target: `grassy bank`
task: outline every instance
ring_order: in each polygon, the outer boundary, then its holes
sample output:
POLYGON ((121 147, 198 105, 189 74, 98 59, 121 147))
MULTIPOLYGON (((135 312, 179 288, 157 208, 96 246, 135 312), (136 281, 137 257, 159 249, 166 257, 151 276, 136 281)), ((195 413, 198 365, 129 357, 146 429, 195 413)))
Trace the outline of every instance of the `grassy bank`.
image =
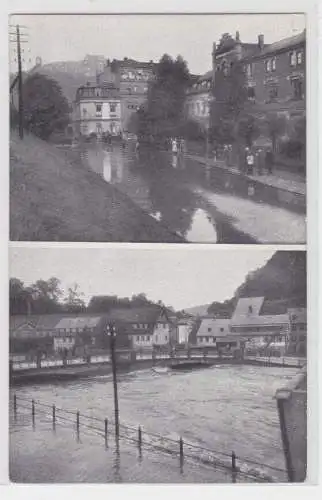
POLYGON ((71 161, 70 154, 31 135, 26 135, 22 142, 13 132, 10 139, 10 240, 51 241, 75 241, 104 242, 108 241, 151 242, 179 242, 183 240, 144 212, 127 197, 112 186, 108 184, 98 175, 88 170, 78 161, 71 161))

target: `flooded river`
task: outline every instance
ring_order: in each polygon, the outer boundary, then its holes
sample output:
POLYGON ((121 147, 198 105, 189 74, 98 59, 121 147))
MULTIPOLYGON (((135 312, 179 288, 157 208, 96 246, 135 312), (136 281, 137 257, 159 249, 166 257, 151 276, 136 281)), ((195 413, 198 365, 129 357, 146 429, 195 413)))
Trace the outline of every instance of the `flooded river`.
POLYGON ((165 151, 142 150, 137 154, 129 144, 125 149, 115 146, 109 148, 98 145, 90 145, 80 153, 83 164, 102 176, 106 182, 112 184, 134 201, 138 206, 169 229, 190 242, 228 243, 281 242, 288 243, 305 241, 305 218, 303 214, 294 213, 275 204, 269 191, 264 190, 258 198, 254 197, 249 198, 247 180, 243 178, 221 173, 190 158, 183 156, 177 157, 165 151))
MULTIPOLYGON (((263 464, 260 468, 276 480, 286 481, 285 473, 270 470, 269 466, 285 469, 275 397, 275 391, 295 374, 296 369, 241 366, 221 366, 199 371, 156 373, 149 369, 119 375, 119 395, 120 417, 122 423, 136 428, 140 424, 144 432, 150 432, 174 439, 181 437, 186 441, 208 449, 230 454, 234 449, 240 464, 249 459, 263 464)), ((137 444, 121 440, 119 450, 115 450, 113 438, 106 450, 101 436, 91 435, 81 429, 79 442, 75 436, 75 425, 58 423, 54 433, 49 420, 36 411, 36 427, 32 428, 30 411, 19 407, 18 398, 18 415, 15 423, 11 411, 10 440, 10 476, 13 481, 24 482, 119 482, 231 482, 230 474, 202 464, 195 460, 187 460, 180 470, 178 458, 164 453, 143 449, 142 457, 138 456, 137 444)), ((77 410, 93 418, 113 418, 113 389, 110 375, 84 380, 46 385, 25 386, 13 389, 18 397, 38 400, 64 409, 77 410)))

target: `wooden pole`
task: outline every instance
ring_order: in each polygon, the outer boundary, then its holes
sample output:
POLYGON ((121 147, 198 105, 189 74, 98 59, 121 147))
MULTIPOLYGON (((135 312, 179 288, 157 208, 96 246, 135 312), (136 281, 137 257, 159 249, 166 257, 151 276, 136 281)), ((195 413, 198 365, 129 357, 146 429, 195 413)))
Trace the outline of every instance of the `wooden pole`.
POLYGON ((183 448, 183 440, 181 436, 179 442, 179 446, 180 460, 182 461, 184 457, 183 448))
POLYGON ((77 411, 76 416, 76 426, 77 436, 79 436, 80 419, 80 413, 81 412, 77 411))
POLYGON ((138 432, 138 445, 140 453, 141 453, 142 443, 142 431, 140 426, 139 425, 138 432))
POLYGON ((110 345, 111 353, 112 367, 113 379, 114 401, 115 426, 115 435, 117 439, 119 436, 119 413, 118 400, 117 377, 116 367, 115 344, 115 330, 114 325, 110 325, 110 345))
POLYGON ((21 53, 20 34, 19 25, 16 26, 17 40, 17 47, 18 69, 18 83, 19 105, 18 109, 19 117, 19 135, 20 139, 23 139, 24 132, 23 129, 23 105, 22 84, 22 70, 21 57, 21 53))

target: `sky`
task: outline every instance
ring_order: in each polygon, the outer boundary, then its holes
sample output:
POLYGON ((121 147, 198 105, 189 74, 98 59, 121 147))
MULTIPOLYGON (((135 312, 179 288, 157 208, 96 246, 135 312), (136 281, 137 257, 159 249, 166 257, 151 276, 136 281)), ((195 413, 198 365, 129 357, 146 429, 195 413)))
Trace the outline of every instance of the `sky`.
MULTIPOLYGON (((27 27, 20 31, 29 35, 23 39, 29 42, 23 44, 25 69, 33 65, 37 56, 41 57, 44 63, 53 61, 82 60, 86 54, 102 55, 109 59, 127 57, 145 61, 153 60, 157 62, 165 52, 173 56, 181 54, 187 62, 191 72, 199 74, 211 70, 211 55, 213 41, 218 42, 222 33, 228 32, 234 35, 237 29, 243 42, 256 43, 258 34, 264 34, 266 44, 297 34, 305 28, 305 16, 300 14, 267 14, 175 15, 88 15, 29 15, 11 16, 10 25, 22 24, 27 27)), ((15 57, 15 44, 10 44, 12 49, 10 59, 13 66, 15 57)))
POLYGON ((143 292, 153 301, 161 300, 167 305, 179 310, 230 298, 249 272, 263 266, 275 252, 274 248, 245 246, 234 249, 222 246, 196 247, 184 247, 180 245, 175 247, 157 247, 145 249, 134 247, 97 247, 77 248, 68 246, 63 248, 24 247, 10 247, 10 276, 22 280, 27 286, 39 279, 48 279, 53 276, 60 278, 63 290, 77 282, 87 302, 92 295, 117 295, 121 297, 128 297, 143 292))

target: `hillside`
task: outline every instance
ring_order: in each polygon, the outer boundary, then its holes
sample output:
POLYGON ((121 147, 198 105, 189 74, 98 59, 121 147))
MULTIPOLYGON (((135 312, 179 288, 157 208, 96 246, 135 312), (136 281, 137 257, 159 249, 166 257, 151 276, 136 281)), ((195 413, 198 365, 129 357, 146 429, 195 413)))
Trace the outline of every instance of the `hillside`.
POLYGON ((79 153, 74 150, 63 151, 31 135, 25 134, 24 140, 20 141, 16 134, 12 133, 10 139, 10 239, 30 241, 80 241, 99 242, 114 241, 179 242, 183 240, 169 231, 166 227, 152 218, 131 201, 128 197, 106 182, 98 174, 86 169, 80 161, 79 153))
POLYGON ((195 306, 190 308, 186 308, 184 309, 185 313, 186 313, 193 316, 202 316, 207 315, 207 311, 210 305, 211 304, 205 304, 203 305, 195 306))
POLYGON ((244 282, 240 285, 231 299, 222 303, 214 302, 208 309, 208 313, 217 315, 223 317, 229 317, 232 313, 239 298, 248 297, 264 296, 265 300, 260 314, 276 314, 286 312, 287 307, 306 307, 306 252, 298 251, 277 251, 264 266, 250 273, 246 278, 244 282))

